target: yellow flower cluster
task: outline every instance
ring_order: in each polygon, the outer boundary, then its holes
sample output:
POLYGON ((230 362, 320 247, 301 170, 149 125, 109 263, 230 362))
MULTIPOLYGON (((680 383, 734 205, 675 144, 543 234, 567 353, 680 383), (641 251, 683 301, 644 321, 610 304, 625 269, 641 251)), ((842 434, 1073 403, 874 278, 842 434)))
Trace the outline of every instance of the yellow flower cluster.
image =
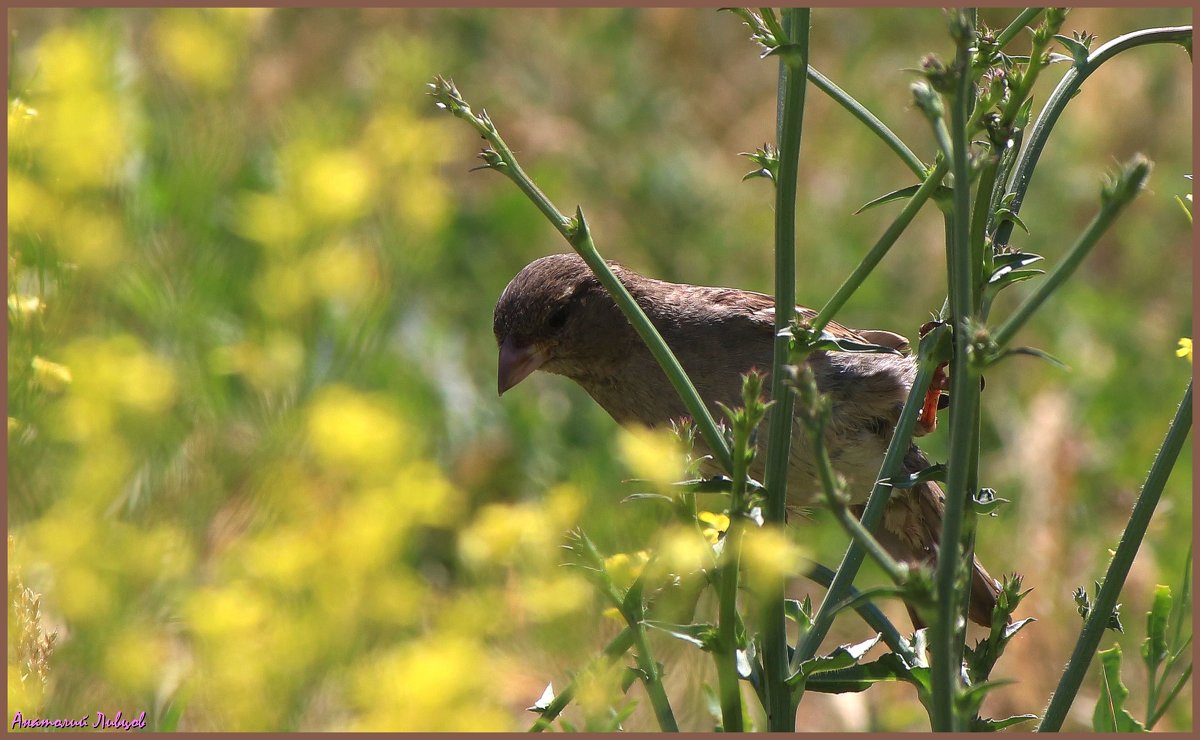
MULTIPOLYGON (((149 12, 134 33, 120 33, 120 21, 64 14, 20 58, 37 72, 9 103, 10 489, 21 513, 11 523, 8 704, 28 715, 145 707, 157 729, 513 730, 523 725, 529 696, 516 696, 497 675, 529 659, 514 636, 576 618, 594 597, 582 574, 559 566, 564 532, 576 525, 583 503, 579 490, 563 485, 531 501, 473 505, 447 475, 429 442, 427 410, 324 371, 312 316, 357 327, 393 293, 398 261, 417 272, 434 256, 427 246, 451 217, 450 193, 441 176, 451 129, 416 112, 422 96, 382 94, 354 116, 337 116, 298 95, 278 112, 277 138, 257 151, 271 177, 218 179, 241 166, 245 144, 225 138, 233 123, 211 116, 278 68, 256 56, 273 9, 211 9, 149 12), (191 301, 229 273, 199 273, 221 249, 243 252, 230 262, 245 290, 217 287, 218 302, 191 301), (195 233, 170 218, 196 204, 170 199, 194 192, 205 198, 195 233), (189 102, 154 100, 151 112, 143 95, 158 84, 189 102), (150 177, 157 145, 182 158, 150 177), (149 130, 168 118, 180 128, 149 130)), ((363 55, 384 88, 419 91, 433 53, 427 44, 380 33, 363 55)))

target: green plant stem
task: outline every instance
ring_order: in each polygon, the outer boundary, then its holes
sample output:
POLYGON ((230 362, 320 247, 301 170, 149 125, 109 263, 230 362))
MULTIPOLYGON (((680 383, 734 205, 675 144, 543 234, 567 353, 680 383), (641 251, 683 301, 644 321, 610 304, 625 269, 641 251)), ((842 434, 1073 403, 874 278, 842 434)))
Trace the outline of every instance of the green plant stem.
POLYGON ((577 208, 574 220, 564 216, 523 170, 484 110, 477 116, 452 83, 439 77, 430 86, 437 104, 472 125, 494 150, 481 155, 489 168, 497 170, 513 181, 563 236, 585 262, 608 292, 657 360, 683 402, 709 448, 723 470, 729 471, 733 468, 730 451, 712 415, 678 360, 644 312, 597 251, 581 210, 577 208))
MULTIPOLYGON (((853 608, 868 626, 881 634, 883 642, 893 651, 912 662, 913 655, 910 647, 905 644, 899 631, 875 604, 868 602, 855 604, 853 608)), ((808 578, 829 589, 834 585, 837 573, 826 566, 813 562, 807 574, 808 578)), ((860 593, 851 585, 843 591, 846 599, 852 599, 860 593)), ((793 653, 793 670, 802 660, 797 659, 798 651, 793 653)))
MULTIPOLYGON (((541 713, 539 717, 530 728, 528 732, 540 732, 551 728, 553 721, 573 700, 577 682, 573 679, 554 698, 541 713)), ((634 630, 627 626, 606 646, 599 657, 611 661, 618 659, 627 652, 634 643, 634 630)))
MULTIPOLYGON (((998 153, 992 152, 981 170, 970 226, 970 242, 972 249, 972 261, 975 272, 972 282, 973 286, 982 286, 987 276, 985 272, 991 261, 984 258, 987 249, 986 230, 991 211, 990 206, 996 183, 996 178, 1001 158, 998 153)), ((973 297, 972 311, 978 315, 982 308, 982 290, 978 290, 973 297)))
POLYGON ((820 428, 811 437, 819 475, 827 503, 840 523, 850 536, 855 541, 870 555, 893 582, 900 586, 906 579, 907 574, 860 521, 851 514, 847 505, 837 490, 832 465, 822 440, 823 432, 820 428))
POLYGON ((1193 666, 1189 665, 1179 677, 1162 702, 1148 719, 1145 726, 1148 731, 1153 729, 1154 725, 1160 720, 1183 687, 1191 677, 1193 666))
MULTIPOLYGON (((1048 61, 1043 63, 1042 58, 1052 37, 1035 32, 1029 58, 1029 61, 1019 79, 1019 83, 1016 89, 1012 91, 1001 115, 1001 123, 1005 126, 1011 126, 1020 108, 1032 90, 1035 83, 1042 70, 1048 65, 1048 61)), ((1055 26, 1048 18, 1046 24, 1050 26, 1055 26)), ((1057 32, 1057 27, 1049 29, 1053 32, 1057 32)))
POLYGON ((739 416, 735 413, 732 418, 733 434, 733 462, 729 528, 724 543, 720 573, 718 615, 718 647, 715 657, 723 732, 743 732, 742 703, 736 661, 738 612, 737 599, 742 539, 745 523, 745 490, 748 473, 750 424, 748 409, 743 409, 739 416))
MULTIPOLYGON (((1127 50, 1149 44, 1165 43, 1190 44, 1192 36, 1192 26, 1182 26, 1139 30, 1116 38, 1101 46, 1089 55, 1085 63, 1069 70, 1055 87, 1033 125, 1027 143, 1014 170, 1007 192, 1016 194, 1009 208, 1015 215, 1019 213, 1032 176, 1050 133, 1065 108, 1086 79, 1109 59, 1127 50)), ((995 242, 997 246, 1008 245, 1015 224, 1007 219, 998 227, 995 242)))
POLYGON ((894 583, 901 585, 907 578, 907 574, 857 518, 849 512, 848 498, 843 485, 838 483, 825 441, 825 431, 831 419, 831 407, 827 399, 820 395, 811 371, 805 368, 803 377, 797 390, 801 398, 801 414, 803 430, 808 437, 820 484, 827 504, 847 533, 874 559, 894 583))
POLYGON ((628 625, 634 630, 634 644, 636 651, 636 657, 642 680, 659 725, 660 729, 666 732, 678 732, 678 727, 662 682, 661 672, 651 654, 645 628, 640 621, 632 621, 627 614, 628 625))
MULTIPOLYGON (((887 448, 877 481, 873 487, 860 520, 863 526, 870 531, 875 531, 882 521, 892 489, 891 485, 885 482, 899 473, 908 450, 925 395, 932 380, 937 362, 922 352, 912 388, 899 416, 895 430, 887 448)), ((794 656, 793 667, 813 657, 832 624, 835 608, 847 598, 853 589, 852 585, 866 554, 865 548, 856 540, 852 540, 844 555, 813 620, 813 625, 802 638, 794 656)), ((922 340, 922 347, 932 347, 946 330, 945 326, 937 328, 922 340)))
POLYGON ((944 159, 939 161, 901 211, 848 277, 820 310, 817 316, 812 322, 813 329, 818 332, 823 329, 854 293, 892 247, 928 199, 936 192, 949 168, 944 159))
POLYGON ((731 522, 730 531, 726 538, 724 549, 726 560, 721 569, 718 611, 718 648, 714 657, 717 672, 718 688, 722 718, 722 731, 727 732, 743 732, 742 704, 736 661, 737 640, 736 629, 738 620, 737 607, 738 573, 740 556, 742 525, 731 522))
MULTIPOLYGON (((1191 581, 1194 542, 1190 540, 1188 550, 1184 561, 1182 577, 1176 595, 1176 610, 1172 617, 1172 637, 1171 644, 1176 647, 1181 644, 1184 624, 1191 624, 1191 620, 1187 618, 1191 610, 1191 581)), ((1176 658, 1172 655, 1172 662, 1176 658)), ((1187 639, 1190 643, 1191 636, 1187 639)))
POLYGON ((577 540, 588 568, 602 596, 615 606, 625 621, 630 631, 641 679, 662 731, 679 731, 662 684, 662 674, 650 651, 644 620, 644 602, 642 596, 643 583, 640 576, 622 597, 604 568, 604 560, 595 545, 583 532, 579 530, 577 540))
MULTIPOLYGON (((785 522, 785 504, 794 397, 784 384, 784 366, 790 360, 788 339, 777 334, 793 321, 795 298, 795 220, 799 153, 801 141, 807 75, 810 15, 809 9, 786 8, 782 10, 784 28, 794 53, 785 55, 780 62, 780 98, 778 130, 779 172, 776 182, 775 231, 775 317, 776 336, 770 381, 773 406, 769 414, 765 484, 767 488, 766 519, 768 526, 782 526, 785 522)), ((766 599, 762 616, 764 683, 767 699, 768 728, 772 731, 794 731, 795 719, 790 690, 786 684, 788 663, 783 587, 781 583, 777 593, 766 599)))
POLYGON ((1027 8, 1020 13, 996 38, 997 49, 1005 46, 1041 14, 1045 11, 1045 8, 1027 8))
POLYGON ((1102 637, 1166 483, 1191 429, 1192 411, 1192 384, 1190 381, 1136 502, 1088 617, 1038 728, 1038 732, 1059 731, 1075 698, 1102 637))
POLYGON ((931 722, 933 731, 952 731, 960 729, 955 708, 960 681, 963 644, 958 624, 960 590, 957 586, 971 457, 979 451, 971 448, 975 397, 979 392, 978 380, 968 361, 969 343, 967 325, 975 300, 972 262, 975 251, 970 241, 971 194, 968 161, 969 139, 967 125, 972 105, 973 80, 970 73, 969 33, 960 35, 955 66, 959 74, 958 88, 950 100, 950 128, 952 172, 954 177, 951 239, 947 246, 949 298, 954 341, 950 375, 949 453, 940 550, 935 575, 937 597, 936 616, 931 625, 931 722))
POLYGON ((853 97, 840 88, 811 65, 808 69, 808 77, 818 89, 824 92, 863 123, 897 154, 907 167, 919 178, 926 178, 927 168, 924 164, 898 136, 870 111, 853 97))
POLYGON ((1136 155, 1118 176, 1118 180, 1110 195, 1104 199, 1100 210, 1062 260, 1040 283, 1035 291, 1028 296, 1005 322, 992 333, 992 340, 1001 348, 1009 343, 1017 332, 1032 316, 1037 309, 1075 270, 1118 216, 1140 191, 1151 169, 1151 163, 1140 155, 1136 155))

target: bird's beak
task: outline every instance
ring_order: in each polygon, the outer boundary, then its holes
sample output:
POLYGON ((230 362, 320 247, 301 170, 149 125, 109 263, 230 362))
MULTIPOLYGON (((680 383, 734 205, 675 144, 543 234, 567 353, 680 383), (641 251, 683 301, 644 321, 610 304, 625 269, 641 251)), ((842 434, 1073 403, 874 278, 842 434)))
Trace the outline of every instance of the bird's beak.
POLYGON ((520 346, 510 337, 505 338, 499 349, 498 376, 498 394, 500 395, 518 384, 545 363, 546 356, 537 345, 520 346))

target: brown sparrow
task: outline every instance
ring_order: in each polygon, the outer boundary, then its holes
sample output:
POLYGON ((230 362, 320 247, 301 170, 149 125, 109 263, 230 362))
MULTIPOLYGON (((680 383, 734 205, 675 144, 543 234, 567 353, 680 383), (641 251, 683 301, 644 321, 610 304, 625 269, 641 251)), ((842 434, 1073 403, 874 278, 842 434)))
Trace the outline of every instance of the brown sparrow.
MULTIPOLYGON (((578 255, 562 254, 541 258, 526 266, 506 287, 495 306, 493 330, 499 346, 498 389, 501 395, 536 370, 566 376, 580 385, 617 423, 661 427, 689 415, 664 372, 601 284, 578 255)), ((671 283, 644 277, 615 263, 608 263, 673 351, 712 413, 719 419, 718 401, 732 408, 741 405, 742 375, 755 368, 765 373, 772 366, 775 308, 772 296, 742 290, 671 283)), ((828 395, 832 407, 826 445, 835 468, 843 477, 858 512, 875 482, 888 443, 917 370, 913 355, 815 351, 807 359, 820 391, 828 395)), ((878 538, 894 558, 912 564, 936 561, 944 495, 935 482, 893 491, 878 538)), ((820 489, 806 433, 796 431, 791 442, 788 508, 793 510, 817 503, 820 489)), ((998 594, 998 585, 976 559, 973 563, 969 616, 987 626, 998 594)), ((834 336, 908 350, 905 338, 887 331, 855 331, 832 322, 825 329, 834 336)), ((903 472, 914 473, 930 464, 914 444, 906 455, 903 472)), ((759 454, 750 474, 761 480, 763 462, 759 454)), ((765 450, 765 424, 758 436, 759 451, 765 450)), ((803 316, 816 316, 811 309, 796 307, 803 316)), ((930 427, 928 402, 921 418, 930 427)))

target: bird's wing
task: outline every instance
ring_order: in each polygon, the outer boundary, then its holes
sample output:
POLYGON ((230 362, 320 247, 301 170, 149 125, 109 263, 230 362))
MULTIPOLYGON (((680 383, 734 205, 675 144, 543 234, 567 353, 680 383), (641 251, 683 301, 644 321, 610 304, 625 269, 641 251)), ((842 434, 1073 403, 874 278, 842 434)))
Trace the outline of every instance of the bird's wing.
MULTIPOLYGON (((707 288, 705 298, 710 305, 717 307, 730 318, 746 319, 763 331, 774 332, 775 312, 775 302, 773 297, 762 293, 726 288, 707 288)), ((909 341, 901 335, 885 330, 854 330, 831 320, 825 328, 833 337, 877 344, 901 351, 908 351, 909 341)), ((815 319, 819 312, 810 308, 798 305, 794 308, 799 316, 807 320, 815 319)))

